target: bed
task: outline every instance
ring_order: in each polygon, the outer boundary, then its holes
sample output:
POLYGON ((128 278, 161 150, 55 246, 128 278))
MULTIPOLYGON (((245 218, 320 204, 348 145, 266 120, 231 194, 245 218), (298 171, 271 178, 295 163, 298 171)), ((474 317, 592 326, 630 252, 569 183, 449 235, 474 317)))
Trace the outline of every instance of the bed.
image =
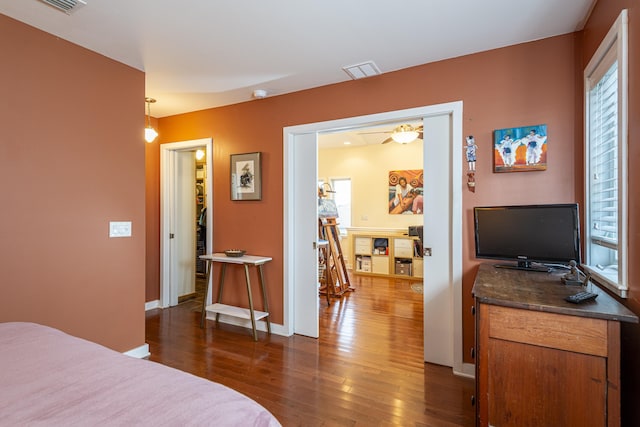
POLYGON ((228 426, 280 426, 279 422, 267 410, 251 399, 225 386, 151 361, 133 358, 88 341, 67 334, 59 330, 33 323, 9 322, 0 324, 0 425, 62 425, 66 426, 107 425, 133 426, 140 425, 167 426, 205 425, 228 426))

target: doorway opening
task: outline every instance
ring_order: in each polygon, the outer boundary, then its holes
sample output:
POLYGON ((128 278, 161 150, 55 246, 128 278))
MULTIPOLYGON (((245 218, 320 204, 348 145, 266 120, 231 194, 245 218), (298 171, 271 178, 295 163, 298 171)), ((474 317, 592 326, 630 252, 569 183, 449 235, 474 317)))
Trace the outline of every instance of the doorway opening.
MULTIPOLYGON (((199 278, 198 271, 204 267, 198 264, 198 255, 211 252, 213 231, 206 224, 212 224, 212 139, 203 139, 163 144, 161 146, 160 205, 161 250, 160 283, 161 307, 176 306, 183 299, 193 296, 198 297, 196 284, 199 278), (200 159, 196 158, 201 150, 204 154, 200 159)), ((209 299, 210 295, 200 296, 209 299)))
POLYGON ((462 359, 462 261, 462 176, 462 101, 450 103, 284 128, 284 206, 284 328, 287 332, 318 337, 317 290, 315 286, 305 286, 317 271, 316 229, 317 207, 317 141, 319 133, 401 121, 424 120, 424 165, 425 181, 434 184, 425 189, 424 202, 425 217, 432 219, 424 224, 424 246, 429 247, 432 255, 424 259, 425 280, 424 285, 424 325, 425 361, 453 367, 454 372, 468 375, 474 371, 472 365, 464 366, 462 359), (432 122, 446 121, 444 134, 430 136, 427 130, 432 122))
MULTIPOLYGON (((321 249, 320 290, 323 297, 341 304, 343 297, 356 288, 348 283, 358 279, 370 279, 376 276, 395 281, 397 285, 409 287, 414 282, 422 283, 423 263, 421 245, 413 236, 409 237, 409 231, 423 225, 422 205, 423 195, 423 159, 422 120, 410 122, 391 122, 377 127, 362 127, 334 132, 322 132, 318 134, 318 203, 323 222, 336 223, 338 233, 331 233, 331 242, 321 249), (414 138, 399 143, 391 138, 395 130, 401 128, 417 129, 414 138), (400 192, 398 180, 404 184, 400 192)), ((361 291, 349 298, 360 298, 361 291)), ((320 240, 325 239, 326 232, 320 234, 320 240)))
MULTIPOLYGON (((195 274, 190 274, 187 281, 179 286, 178 297, 178 304, 185 302, 195 300, 202 305, 202 301, 206 288, 206 265, 204 261, 198 257, 206 254, 207 228, 207 200, 206 195, 209 190, 206 181, 206 158, 204 148, 200 148, 193 151, 185 153, 189 161, 192 153, 195 158, 195 185, 186 189, 194 191, 192 202, 187 201, 189 208, 186 218, 196 218, 196 222, 195 233, 190 233, 195 243, 195 251, 192 251, 195 255, 193 262, 190 266, 189 270, 195 270, 195 274), (194 207, 194 211, 190 210, 194 207)), ((190 173, 194 162, 190 161, 188 168, 190 173)))

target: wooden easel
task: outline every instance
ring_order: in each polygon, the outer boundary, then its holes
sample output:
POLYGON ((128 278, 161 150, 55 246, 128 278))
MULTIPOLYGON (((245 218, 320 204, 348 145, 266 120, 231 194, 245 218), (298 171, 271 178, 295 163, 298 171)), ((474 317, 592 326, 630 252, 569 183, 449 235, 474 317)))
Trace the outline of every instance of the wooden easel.
POLYGON ((341 247, 337 225, 336 218, 319 218, 319 229, 320 239, 329 241, 328 248, 327 266, 330 274, 327 276, 333 280, 335 276, 336 282, 327 285, 333 285, 332 289, 327 288, 327 292, 337 296, 341 296, 346 292, 356 290, 350 284, 350 282, 343 253, 341 247))
POLYGON ((335 290, 335 283, 334 276, 331 270, 329 251, 329 242, 326 240, 318 239, 318 246, 319 251, 318 264, 319 269, 318 274, 318 278, 320 286, 319 289, 319 295, 326 295, 327 305, 331 304, 330 298, 332 297, 335 290))

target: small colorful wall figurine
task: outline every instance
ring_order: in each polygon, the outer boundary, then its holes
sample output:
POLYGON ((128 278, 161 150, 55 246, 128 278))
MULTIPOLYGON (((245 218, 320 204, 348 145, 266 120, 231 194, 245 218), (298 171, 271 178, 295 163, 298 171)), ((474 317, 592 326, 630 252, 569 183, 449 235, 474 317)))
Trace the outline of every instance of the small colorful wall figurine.
POLYGON ((540 125, 494 130, 494 172, 538 171, 547 169, 547 127, 544 123, 540 125))
POLYGON ((465 154, 468 165, 467 178, 467 184, 468 188, 471 192, 475 192, 475 168, 476 160, 477 146, 473 135, 466 136, 466 141, 465 154))
POLYGON ((474 136, 471 135, 466 137, 466 147, 465 151, 468 164, 468 170, 471 172, 475 172, 475 168, 476 158, 477 147, 474 136))

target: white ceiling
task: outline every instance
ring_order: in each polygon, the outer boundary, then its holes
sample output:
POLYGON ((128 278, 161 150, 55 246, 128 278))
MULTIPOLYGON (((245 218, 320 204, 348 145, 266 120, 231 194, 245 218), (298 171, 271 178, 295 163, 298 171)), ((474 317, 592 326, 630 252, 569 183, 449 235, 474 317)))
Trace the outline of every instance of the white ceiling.
POLYGON ((88 4, 71 15, 67 15, 37 0, 0 0, 1 13, 146 72, 146 96, 158 99, 152 107, 152 116, 160 117, 252 100, 253 89, 262 89, 272 96, 349 80, 342 67, 373 60, 383 73, 444 59, 567 33, 581 29, 594 0, 306 0, 188 0, 85 0, 88 4))

